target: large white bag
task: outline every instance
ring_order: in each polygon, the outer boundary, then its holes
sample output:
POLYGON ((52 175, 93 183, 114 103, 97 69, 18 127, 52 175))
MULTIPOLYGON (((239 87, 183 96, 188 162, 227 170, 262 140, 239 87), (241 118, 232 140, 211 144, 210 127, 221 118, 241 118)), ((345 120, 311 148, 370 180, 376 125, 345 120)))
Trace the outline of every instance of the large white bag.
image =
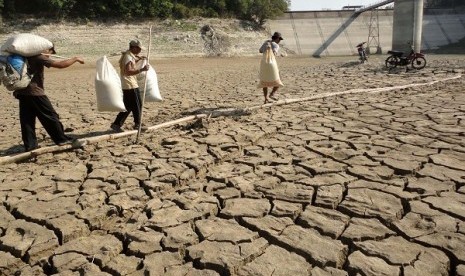
MULTIPOLYGON (((145 94, 145 101, 150 102, 158 102, 163 101, 159 90, 158 83, 157 75, 153 67, 151 65, 147 72, 142 72, 137 75, 137 79, 140 91, 143 96, 144 88, 145 77, 147 74, 147 90, 145 94)), ((147 59, 141 59, 136 64, 136 68, 139 69, 144 67, 147 63, 147 59)))
POLYGON ((46 39, 40 36, 32 34, 26 33, 21 33, 23 34, 18 34, 8 38, 6 42, 1 47, 0 51, 18 54, 27 57, 38 55, 49 49, 53 47, 53 43, 46 39))
POLYGON ((112 65, 108 60, 106 56, 104 56, 98 60, 97 59, 96 68, 95 87, 96 91, 97 101, 97 105, 98 111, 106 111, 117 112, 126 111, 123 99, 123 94, 120 77, 115 69, 112 65))
POLYGON ((273 87, 282 87, 283 85, 280 79, 279 71, 275 56, 271 49, 271 45, 269 45, 264 52, 261 61, 260 66, 259 81, 258 88, 273 87))

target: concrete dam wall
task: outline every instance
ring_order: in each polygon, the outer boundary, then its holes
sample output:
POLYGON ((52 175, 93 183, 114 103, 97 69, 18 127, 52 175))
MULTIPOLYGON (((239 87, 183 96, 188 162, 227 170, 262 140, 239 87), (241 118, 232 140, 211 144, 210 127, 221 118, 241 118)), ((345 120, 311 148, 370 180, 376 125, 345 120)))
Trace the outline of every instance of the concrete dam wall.
MULTIPOLYGON (((343 55, 353 55, 357 54, 355 46, 361 42, 368 41, 369 36, 370 24, 377 21, 375 31, 379 31, 379 45, 383 54, 392 49, 393 19, 393 9, 379 9, 375 11, 376 21, 372 21, 372 12, 368 11, 354 17, 354 11, 341 10, 337 11, 319 11, 287 12, 280 18, 267 22, 271 32, 280 31, 285 39, 282 45, 290 52, 302 55, 312 55, 316 53, 320 56, 343 55)), ((440 47, 454 43, 465 38, 465 11, 459 11, 447 9, 425 9, 423 20, 422 51, 433 51, 440 47)), ((376 52, 376 49, 371 48, 370 52, 376 52)))

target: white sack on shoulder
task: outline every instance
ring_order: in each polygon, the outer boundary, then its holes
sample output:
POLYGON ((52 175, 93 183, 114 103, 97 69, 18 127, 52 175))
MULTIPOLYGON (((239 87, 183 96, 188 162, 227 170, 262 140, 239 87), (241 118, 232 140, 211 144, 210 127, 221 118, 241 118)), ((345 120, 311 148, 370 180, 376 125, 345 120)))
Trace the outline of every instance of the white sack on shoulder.
POLYGON ((275 56, 272 51, 271 46, 269 46, 263 54, 260 65, 259 81, 258 88, 271 87, 282 87, 283 85, 280 79, 279 71, 275 56))
POLYGON ((126 111, 123 99, 123 93, 121 85, 121 81, 119 76, 117 72, 113 66, 108 60, 106 56, 104 56, 98 60, 97 59, 96 68, 95 87, 96 91, 97 101, 97 105, 98 111, 104 111, 117 112, 126 111))
MULTIPOLYGON (((145 101, 150 102, 158 102, 162 101, 162 98, 159 90, 158 83, 157 75, 153 67, 151 66, 150 66, 148 71, 146 72, 141 72, 141 73, 137 75, 137 79, 139 87, 140 92, 143 93, 144 91, 144 87, 145 77, 147 73, 147 91, 145 94, 145 101)), ((136 68, 139 69, 144 67, 147 63, 148 62, 144 59, 139 61, 136 64, 136 68)))
POLYGON ((38 55, 49 49, 53 47, 53 43, 45 38, 37 35, 26 33, 21 33, 23 34, 18 34, 11 37, 7 39, 7 40, 2 46, 0 50, 1 51, 18 54, 27 57, 38 55))

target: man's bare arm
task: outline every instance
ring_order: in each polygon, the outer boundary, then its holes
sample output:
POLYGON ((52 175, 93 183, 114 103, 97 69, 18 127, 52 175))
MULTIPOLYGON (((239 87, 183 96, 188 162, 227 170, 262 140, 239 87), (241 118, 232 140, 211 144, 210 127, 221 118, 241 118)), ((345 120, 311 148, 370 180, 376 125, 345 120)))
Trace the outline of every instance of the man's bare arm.
POLYGON ((82 58, 78 57, 74 57, 69 59, 58 61, 52 61, 54 62, 50 63, 50 67, 57 68, 61 69, 66 68, 72 65, 77 62, 81 63, 79 64, 84 64, 84 60, 82 58))
POLYGON ((150 66, 146 65, 142 68, 140 69, 136 69, 134 68, 134 64, 130 62, 129 61, 126 65, 125 71, 125 75, 128 76, 136 75, 142 72, 143 71, 148 71, 149 67, 150 66))

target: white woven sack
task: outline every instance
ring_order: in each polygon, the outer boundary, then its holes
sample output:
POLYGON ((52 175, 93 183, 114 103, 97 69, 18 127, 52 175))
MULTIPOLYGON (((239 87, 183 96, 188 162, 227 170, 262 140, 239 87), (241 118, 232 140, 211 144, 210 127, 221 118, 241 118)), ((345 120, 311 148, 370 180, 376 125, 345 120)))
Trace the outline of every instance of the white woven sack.
POLYGON ((117 112, 126 111, 123 99, 123 93, 121 85, 121 81, 119 76, 117 72, 113 66, 108 60, 106 56, 104 56, 98 60, 97 59, 96 68, 95 87, 96 91, 97 101, 97 105, 98 111, 104 111, 117 112))
POLYGON ((269 45, 263 54, 260 65, 259 81, 258 88, 271 87, 282 87, 283 85, 280 79, 279 71, 275 56, 274 55, 271 48, 271 45, 269 45))
MULTIPOLYGON (((137 79, 139 87, 140 92, 143 93, 144 87, 145 77, 147 73, 147 91, 145 94, 145 101, 150 102, 158 102, 162 101, 162 98, 159 89, 158 85, 158 81, 156 72, 152 66, 150 66, 148 71, 147 72, 143 72, 137 75, 137 79)), ((139 61, 136 64, 136 68, 139 69, 144 67, 147 63, 148 62, 144 59, 139 61)))
POLYGON ((27 57, 38 55, 49 49, 53 47, 53 43, 46 39, 40 36, 32 34, 26 33, 21 33, 23 34, 18 34, 11 37, 7 39, 7 40, 2 46, 0 50, 1 51, 18 54, 27 57))

